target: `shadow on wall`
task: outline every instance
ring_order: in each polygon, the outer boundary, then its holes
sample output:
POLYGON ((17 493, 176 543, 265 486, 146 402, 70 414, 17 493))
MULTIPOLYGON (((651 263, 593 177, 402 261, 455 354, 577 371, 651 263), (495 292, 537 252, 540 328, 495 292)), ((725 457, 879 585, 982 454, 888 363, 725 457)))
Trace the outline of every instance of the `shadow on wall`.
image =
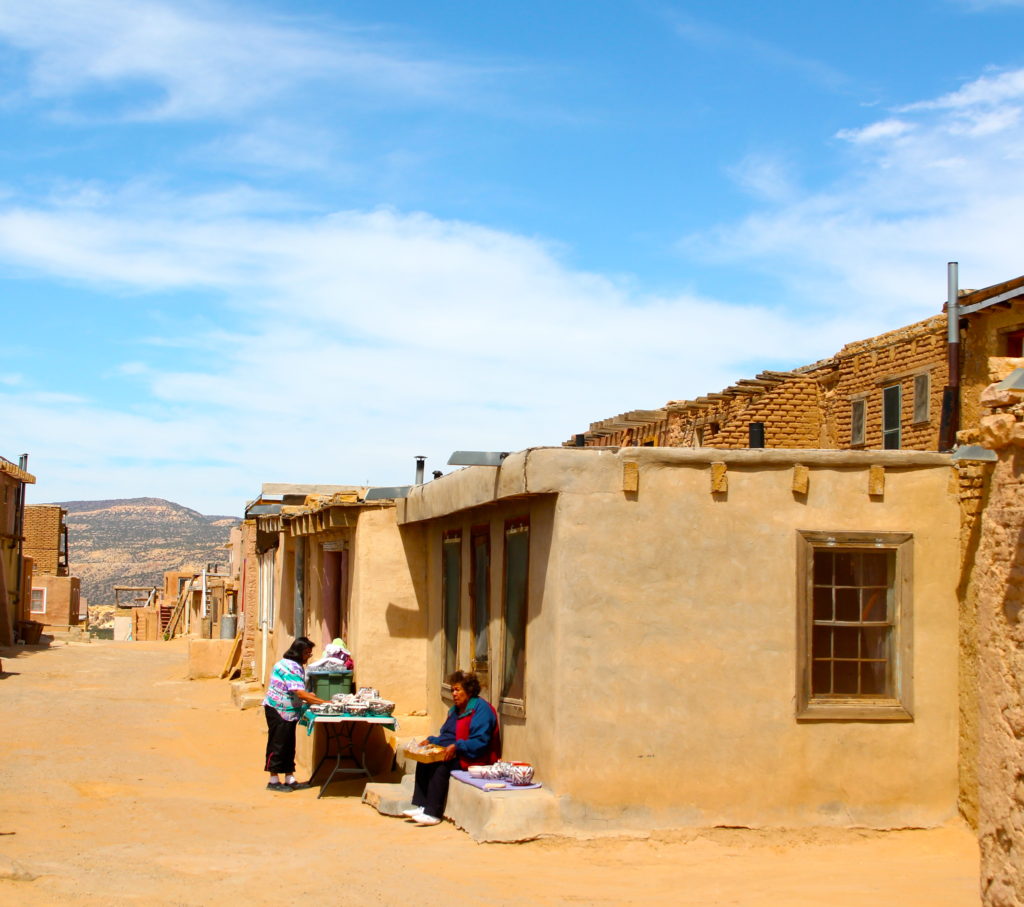
POLYGON ((415 608, 401 606, 389 601, 385 616, 389 634, 396 638, 426 638, 428 625, 427 568, 426 534, 422 526, 400 526, 399 531, 405 558, 416 602, 415 608))

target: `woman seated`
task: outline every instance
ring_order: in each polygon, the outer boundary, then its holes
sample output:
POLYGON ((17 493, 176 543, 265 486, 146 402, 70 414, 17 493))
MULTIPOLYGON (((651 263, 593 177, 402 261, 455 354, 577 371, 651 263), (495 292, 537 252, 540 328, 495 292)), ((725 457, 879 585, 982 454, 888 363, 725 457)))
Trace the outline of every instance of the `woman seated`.
POLYGON ((448 678, 454 703, 438 735, 426 737, 423 742, 445 747, 445 761, 417 764, 412 808, 403 813, 421 826, 439 824, 443 816, 448 793, 451 772, 460 768, 464 770, 471 765, 491 765, 501 757, 501 744, 497 716, 493 707, 479 696, 481 685, 475 673, 457 671, 448 678))

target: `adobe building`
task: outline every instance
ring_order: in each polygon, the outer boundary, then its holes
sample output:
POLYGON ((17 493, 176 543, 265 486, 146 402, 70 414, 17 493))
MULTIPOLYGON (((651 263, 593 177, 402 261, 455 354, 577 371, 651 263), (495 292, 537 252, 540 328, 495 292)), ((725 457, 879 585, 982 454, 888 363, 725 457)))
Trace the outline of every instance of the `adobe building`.
POLYGON ((426 709, 425 677, 426 627, 419 589, 425 569, 416 533, 399 533, 393 500, 367 501, 367 489, 353 486, 305 486, 265 485, 261 498, 249 505, 243 531, 247 544, 243 562, 243 677, 265 683, 270 669, 297 636, 309 636, 319 648, 340 635, 354 655, 357 683, 377 688, 405 713, 426 709))
POLYGON ((429 711, 439 726, 450 703, 443 679, 452 668, 486 668, 489 697, 501 713, 506 756, 534 763, 556 805, 558 827, 587 829, 697 825, 793 826, 858 824, 878 828, 938 825, 957 814, 957 600, 960 505, 947 454, 905 451, 714 450, 631 447, 617 450, 533 449, 510 455, 498 468, 470 467, 414 489, 397 505, 399 526, 425 535, 429 711))
POLYGON ((33 559, 33 577, 27 617, 55 630, 68 630, 79 625, 81 621, 80 592, 80 578, 69 575, 68 531, 66 523, 66 511, 58 505, 34 505, 25 508, 25 553, 33 559))
POLYGON ((24 551, 24 493, 26 485, 35 483, 35 477, 26 471, 27 456, 22 458, 19 466, 0 456, 0 646, 12 646, 18 635, 18 624, 28 611, 32 572, 32 560, 24 551))

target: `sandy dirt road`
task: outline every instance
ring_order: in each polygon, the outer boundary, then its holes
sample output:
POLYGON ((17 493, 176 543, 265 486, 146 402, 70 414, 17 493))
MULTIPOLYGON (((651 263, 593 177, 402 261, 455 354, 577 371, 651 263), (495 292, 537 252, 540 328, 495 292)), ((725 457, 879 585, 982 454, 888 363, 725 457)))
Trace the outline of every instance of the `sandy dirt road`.
POLYGON ((26 905, 414 904, 506 905, 515 904, 852 905, 977 905, 977 848, 970 832, 961 827, 889 833, 858 831, 797 832, 728 830, 680 831, 637 837, 578 841, 554 839, 516 845, 478 845, 449 824, 425 828, 381 816, 360 802, 361 784, 336 785, 336 794, 317 801, 315 789, 277 795, 264 790, 262 712, 232 708, 226 682, 184 680, 185 649, 179 642, 69 644, 4 658, 0 685, 0 861, 15 860, 39 877, 32 881, 0 880, 0 905, 26 905))

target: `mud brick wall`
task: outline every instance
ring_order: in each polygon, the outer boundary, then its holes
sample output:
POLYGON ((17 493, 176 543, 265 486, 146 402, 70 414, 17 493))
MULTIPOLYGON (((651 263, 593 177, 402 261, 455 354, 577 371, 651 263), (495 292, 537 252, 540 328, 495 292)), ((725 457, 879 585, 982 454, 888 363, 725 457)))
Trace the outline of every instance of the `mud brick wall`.
POLYGON ((33 558, 35 574, 57 575, 59 566, 59 548, 64 512, 60 506, 37 505, 25 507, 24 554, 33 558))
POLYGON ((979 738, 977 768, 982 902, 1000 907, 1024 907, 1024 694, 1024 403, 1019 403, 1010 410, 981 418, 981 442, 998 453, 998 459, 993 470, 989 494, 981 515, 980 539, 973 572, 976 584, 979 656, 978 667, 979 738))
POLYGON ((705 432, 704 446, 728 449, 741 449, 749 446, 749 422, 761 422, 765 423, 765 445, 770 448, 815 449, 820 447, 820 429, 821 417, 819 399, 820 389, 817 381, 811 378, 799 377, 785 382, 757 397, 751 398, 744 408, 734 407, 727 422, 721 428, 717 435, 710 436, 705 432))
POLYGON ((242 627, 241 680, 254 680, 257 676, 256 666, 258 631, 258 557, 256 549, 257 528, 255 520, 245 520, 242 525, 242 571, 239 608, 242 627))
POLYGON ((992 471, 992 463, 961 461, 954 470, 954 479, 958 486, 961 532, 961 580, 959 590, 960 614, 958 633, 959 641, 959 765, 959 810, 970 826, 977 829, 978 813, 978 787, 977 770, 978 748, 978 662, 977 591, 973 568, 979 547, 982 524, 981 517, 987 499, 992 471))
POLYGON ((870 339, 846 345, 836 356, 837 374, 831 378, 826 408, 831 418, 828 428, 838 448, 851 448, 852 401, 862 397, 866 402, 865 449, 882 449, 882 387, 897 383, 902 386, 901 449, 938 450, 943 390, 948 378, 945 315, 931 318, 870 339), (916 375, 927 372, 930 376, 928 420, 914 424, 914 380, 916 375))

